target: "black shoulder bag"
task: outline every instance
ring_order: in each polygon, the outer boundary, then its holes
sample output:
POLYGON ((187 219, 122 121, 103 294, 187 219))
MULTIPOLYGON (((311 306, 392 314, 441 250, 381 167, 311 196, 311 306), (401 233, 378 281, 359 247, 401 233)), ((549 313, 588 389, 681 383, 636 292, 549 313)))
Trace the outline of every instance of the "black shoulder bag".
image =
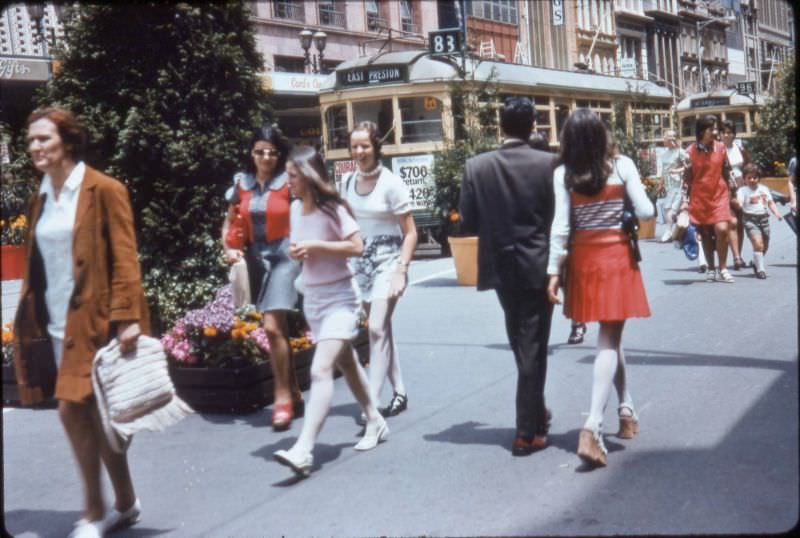
POLYGON ((638 244, 639 219, 636 215, 632 202, 627 192, 625 179, 619 173, 617 167, 616 158, 614 161, 614 167, 617 174, 623 181, 624 196, 623 201, 622 224, 622 229, 628 234, 632 255, 637 263, 642 261, 640 250, 638 244))

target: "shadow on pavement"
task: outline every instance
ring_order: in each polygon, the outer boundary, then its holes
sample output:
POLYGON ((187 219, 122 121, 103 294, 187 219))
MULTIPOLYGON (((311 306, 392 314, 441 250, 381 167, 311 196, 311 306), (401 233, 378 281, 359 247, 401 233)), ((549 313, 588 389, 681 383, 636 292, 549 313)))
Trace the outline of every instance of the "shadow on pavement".
MULTIPOLYGON (((432 287, 463 287, 458 284, 454 274, 452 277, 448 277, 436 278, 432 279, 422 282, 414 284, 415 287, 421 287, 425 288, 432 287)), ((473 290, 474 290, 474 286, 463 286, 473 290)))
POLYGON ((255 408, 251 411, 246 411, 234 413, 222 413, 196 412, 196 414, 206 421, 215 424, 245 424, 259 428, 271 428, 271 406, 261 408, 255 408))
MULTIPOLYGON (((707 366, 766 369, 786 372, 793 369, 793 364, 787 361, 746 357, 735 357, 704 354, 696 354, 678 353, 632 348, 624 348, 625 354, 625 360, 628 365, 684 366, 707 366)), ((577 362, 585 364, 594 364, 594 354, 580 358, 577 362)))
MULTIPOLYGON (((31 534, 39 538, 63 538, 71 531, 75 523, 81 516, 80 511, 30 510, 12 510, 4 514, 5 531, 3 535, 16 536, 24 534, 31 534)), ((131 538, 136 537, 157 536, 172 533, 176 529, 157 529, 147 528, 136 525, 130 528, 118 531, 113 535, 122 538, 127 537, 131 538)))

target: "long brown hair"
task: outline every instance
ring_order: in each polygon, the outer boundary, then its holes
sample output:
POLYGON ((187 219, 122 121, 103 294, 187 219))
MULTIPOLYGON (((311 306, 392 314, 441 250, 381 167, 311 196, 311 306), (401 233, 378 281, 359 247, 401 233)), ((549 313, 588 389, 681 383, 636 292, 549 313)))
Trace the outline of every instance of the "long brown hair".
POLYGON ((565 186, 569 189, 585 195, 594 195, 601 191, 606 184, 611 171, 608 161, 612 147, 609 143, 609 135, 603 122, 595 113, 588 109, 579 108, 569 116, 563 128, 560 141, 561 149, 558 163, 565 165, 565 186))
POLYGON ((312 146, 299 146, 292 149, 288 155, 287 162, 292 162, 306 181, 307 187, 311 192, 315 205, 330 216, 338 223, 337 206, 342 205, 350 215, 354 216, 349 204, 342 198, 334 184, 329 178, 322 157, 312 146))

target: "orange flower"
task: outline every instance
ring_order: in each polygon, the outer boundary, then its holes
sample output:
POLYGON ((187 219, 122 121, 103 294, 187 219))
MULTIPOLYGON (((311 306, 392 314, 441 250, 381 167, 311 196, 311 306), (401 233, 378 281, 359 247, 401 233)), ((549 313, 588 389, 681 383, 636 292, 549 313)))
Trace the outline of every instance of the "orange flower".
POLYGON ((12 342, 13 340, 13 331, 4 328, 2 331, 2 344, 8 344, 12 342))
POLYGON ((213 337, 217 335, 217 330, 215 327, 211 327, 207 326, 208 327, 204 327, 203 332, 204 336, 209 337, 213 337))
POLYGON ((449 217, 450 222, 457 222, 461 218, 460 217, 459 213, 455 210, 451 210, 449 217))
POLYGON ((239 339, 244 338, 245 334, 241 329, 237 328, 236 328, 231 331, 231 334, 232 338, 239 339))

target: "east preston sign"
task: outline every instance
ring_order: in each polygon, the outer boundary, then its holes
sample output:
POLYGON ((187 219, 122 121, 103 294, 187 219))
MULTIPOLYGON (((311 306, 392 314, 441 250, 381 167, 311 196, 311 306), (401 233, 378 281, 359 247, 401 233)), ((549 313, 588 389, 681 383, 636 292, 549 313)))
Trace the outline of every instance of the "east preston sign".
POLYGON ((404 82, 408 82, 408 65, 399 64, 397 65, 382 65, 353 68, 336 72, 337 80, 336 86, 340 88, 404 82))

